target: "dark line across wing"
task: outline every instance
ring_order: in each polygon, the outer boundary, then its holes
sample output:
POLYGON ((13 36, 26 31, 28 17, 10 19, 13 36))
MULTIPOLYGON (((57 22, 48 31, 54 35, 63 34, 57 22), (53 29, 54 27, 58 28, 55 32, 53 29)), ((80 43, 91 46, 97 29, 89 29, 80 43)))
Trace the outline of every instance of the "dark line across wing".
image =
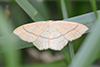
POLYGON ((27 32, 36 36, 39 36, 35 34, 26 30, 23 25, 23 29, 27 32))
POLYGON ((23 25, 23 29, 27 32, 36 36, 41 36, 39 37, 51 40, 56 39, 60 37, 65 35, 74 30, 78 27, 78 23, 76 26, 77 27, 75 27, 64 34, 58 36, 53 38, 50 38, 39 35, 37 35, 34 33, 27 31, 24 27, 23 25))

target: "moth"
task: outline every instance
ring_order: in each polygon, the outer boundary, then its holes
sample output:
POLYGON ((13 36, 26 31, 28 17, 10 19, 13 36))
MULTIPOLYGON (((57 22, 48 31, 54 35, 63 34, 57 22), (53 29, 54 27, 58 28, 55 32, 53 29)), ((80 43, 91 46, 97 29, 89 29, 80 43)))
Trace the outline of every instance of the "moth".
POLYGON ((76 39, 82 36, 82 34, 84 34, 89 28, 82 24, 74 22, 66 21, 38 21, 38 22, 26 24, 19 27, 14 30, 13 33, 20 37, 21 39, 28 42, 32 42, 34 46, 36 46, 39 50, 43 50, 46 49, 44 50, 51 48, 49 49, 57 50, 61 50, 66 44, 67 46, 68 41, 71 41, 76 39))

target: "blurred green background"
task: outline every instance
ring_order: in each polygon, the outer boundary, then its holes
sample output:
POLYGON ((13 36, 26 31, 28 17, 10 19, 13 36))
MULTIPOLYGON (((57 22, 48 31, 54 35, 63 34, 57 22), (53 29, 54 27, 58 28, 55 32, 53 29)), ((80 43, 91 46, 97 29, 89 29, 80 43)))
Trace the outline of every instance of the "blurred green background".
POLYGON ((96 11, 100 9, 100 1, 98 0, 0 0, 0 67, 52 67, 50 66, 55 67, 100 67, 100 46, 99 41, 100 37, 99 32, 95 31, 97 33, 92 33, 94 34, 98 36, 98 37, 92 35, 91 33, 95 30, 97 29, 100 30, 100 27, 95 25, 99 25, 100 24, 100 20, 96 21, 96 19, 100 14, 100 12, 96 13, 96 11), (47 20, 67 20, 67 19, 71 21, 78 21, 78 23, 88 24, 86 25, 91 29, 81 37, 69 43, 65 48, 60 51, 54 51, 49 49, 47 50, 40 51, 30 43, 25 42, 19 39, 16 35, 12 34, 13 30, 19 26, 23 25, 24 24, 42 20, 44 21, 47 20), (92 45, 97 44, 97 46, 95 45, 95 47, 93 46, 86 48, 87 54, 86 52, 86 54, 83 52, 80 51, 82 51, 81 48, 85 51, 85 46, 82 47, 80 48, 81 45, 85 45, 83 44, 89 44, 89 46, 92 45), (82 20, 77 20, 78 16, 82 17, 82 20), (92 43, 92 40, 89 39, 96 38, 93 42, 97 42, 96 43, 92 43), (89 13, 94 11, 94 13, 90 14, 89 13), (71 20, 72 17, 76 17, 74 20, 74 18, 71 20), (88 16, 84 14, 88 14, 90 16, 88 16), (92 52, 91 51, 95 50, 96 51, 92 52), (82 55, 86 55, 87 55, 86 57, 82 55), (79 61, 78 59, 81 57, 81 58, 79 61), (91 28, 90 24, 91 25, 93 26, 91 28), (75 58, 76 56, 76 59, 72 59, 75 58), (83 59, 86 58, 87 60, 83 59), (84 17, 82 16, 83 14, 84 16, 84 17), (87 49, 91 49, 89 50, 87 50, 87 49), (90 51, 89 54, 88 51, 89 51, 90 51), (80 54, 83 53, 85 54, 80 54), (83 62, 85 63, 80 63, 83 62), (35 13, 36 11, 36 15, 35 13), (93 21, 93 25, 92 23, 93 21), (89 23, 90 25, 88 25, 89 23), (99 24, 96 24, 97 23, 99 24), (99 28, 96 28, 97 27, 99 28), (91 41, 88 41, 89 40, 91 41), (98 49, 95 49, 96 48, 98 49), (86 61, 88 62, 85 62, 86 61), (77 64, 78 63, 80 64, 77 64))

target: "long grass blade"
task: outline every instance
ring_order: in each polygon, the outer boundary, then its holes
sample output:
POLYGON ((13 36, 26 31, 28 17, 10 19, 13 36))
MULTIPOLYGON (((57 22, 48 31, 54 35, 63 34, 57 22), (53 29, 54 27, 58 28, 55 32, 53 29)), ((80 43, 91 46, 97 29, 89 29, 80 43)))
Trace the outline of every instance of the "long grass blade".
POLYGON ((32 5, 35 9, 36 8, 37 11, 46 19, 50 19, 50 14, 47 7, 46 2, 43 0, 39 1, 41 0, 29 0, 29 1, 32 5))
POLYGON ((91 65, 91 63, 95 60, 90 60, 95 56, 96 56, 99 50, 100 44, 100 36, 99 38, 100 34, 100 30, 99 32, 100 26, 100 17, 98 21, 97 19, 96 25, 92 27, 94 28, 90 30, 94 31, 90 34, 88 36, 84 42, 81 47, 78 51, 78 53, 77 53, 75 58, 74 59, 73 64, 70 64, 69 67, 87 67, 91 65), (80 63, 80 61, 81 61, 81 62, 80 63))
MULTIPOLYGON (((61 4, 62 8, 63 18, 66 19, 68 18, 68 14, 67 13, 65 4, 64 0, 61 0, 61 4)), ((73 44, 71 43, 68 44, 69 50, 69 54, 70 52, 71 60, 73 58, 74 54, 73 44)), ((66 54, 66 50, 65 53, 63 51, 63 55, 66 54)), ((64 57, 67 58, 67 56, 64 57)), ((65 48, 64 47, 64 49, 65 49, 65 48)), ((67 60, 67 59, 66 58, 66 60, 67 60)))
POLYGON ((63 17, 63 19, 67 19, 68 17, 67 10, 64 2, 66 1, 62 0, 61 1, 61 5, 63 17))
POLYGON ((69 45, 69 50, 71 58, 71 60, 74 56, 74 54, 73 43, 70 42, 69 45))
POLYGON ((16 0, 8 0, 12 2, 8 3, 11 5, 9 5, 11 12, 11 18, 14 18, 12 19, 11 19, 14 25, 14 27, 17 27, 25 23, 30 21, 31 20, 29 16, 27 16, 27 14, 23 11, 22 7, 21 9, 20 6, 14 1, 16 0), (19 13, 20 13, 20 14, 19 15, 19 13))
POLYGON ((29 0, 23 0, 25 1, 21 0, 15 0, 20 6, 31 18, 32 19, 35 21, 41 21, 45 20, 38 12, 28 1, 29 0))
POLYGON ((96 17, 97 19, 98 17, 97 11, 96 4, 95 0, 90 0, 91 5, 96 17))

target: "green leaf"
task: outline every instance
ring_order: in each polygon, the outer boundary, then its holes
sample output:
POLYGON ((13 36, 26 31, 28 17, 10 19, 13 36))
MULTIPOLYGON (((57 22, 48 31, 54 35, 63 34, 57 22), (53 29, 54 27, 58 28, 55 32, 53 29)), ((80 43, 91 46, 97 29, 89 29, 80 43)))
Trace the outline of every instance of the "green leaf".
MULTIPOLYGON (((20 6, 14 1, 16 0, 8 0, 11 1, 9 7, 10 5, 11 15, 11 20, 14 27, 18 27, 20 25, 30 21, 31 20, 32 21, 28 15, 27 15, 25 11, 24 12, 22 8, 20 8, 20 6)), ((14 28, 13 27, 13 29, 14 29, 14 28)))
POLYGON ((50 19, 47 6, 45 1, 44 0, 38 1, 40 0, 29 0, 29 1, 32 5, 35 9, 36 7, 36 9, 41 15, 42 16, 46 19, 50 19))
MULTIPOLYGON (((64 55, 64 56, 67 62, 70 63, 71 59, 73 58, 74 54, 73 45, 74 44, 70 43, 68 45, 69 48, 69 52, 68 53, 68 49, 67 51, 68 48, 65 48, 60 52, 64 55), (69 57, 69 54, 70 54, 71 57, 69 57), (72 58, 70 59, 67 58, 72 58)), ((68 14, 67 13, 65 4, 64 0, 61 0, 61 4, 62 8, 63 18, 66 19, 68 18, 68 14)))
POLYGON ((21 0, 15 0, 20 6, 31 18, 32 19, 35 21, 41 21, 45 20, 38 12, 28 1, 29 0, 23 0, 25 1, 21 0))
MULTIPOLYGON (((96 24, 92 27, 94 28, 90 30, 92 30, 92 32, 90 35, 89 33, 86 39, 79 50, 78 51, 78 52, 74 58, 73 64, 70 64, 69 67, 87 67, 91 65, 95 60, 94 61, 94 57, 97 58, 96 55, 98 55, 98 54, 100 50, 99 51, 100 47, 99 49, 100 45, 100 30, 99 32, 100 28, 100 17, 99 18, 96 22, 96 24), (80 63, 80 61, 81 61, 81 62, 80 63)), ((100 15, 97 15, 99 16, 100 16, 100 15)))
POLYGON ((63 19, 67 19, 68 17, 67 11, 64 0, 61 0, 61 5, 62 9, 63 19))
POLYGON ((67 45, 69 46, 69 50, 71 58, 71 60, 74 56, 74 52, 73 45, 71 42, 67 45))
POLYGON ((90 0, 91 5, 93 9, 93 10, 95 13, 96 18, 98 18, 97 10, 96 5, 96 4, 95 0, 90 0))

